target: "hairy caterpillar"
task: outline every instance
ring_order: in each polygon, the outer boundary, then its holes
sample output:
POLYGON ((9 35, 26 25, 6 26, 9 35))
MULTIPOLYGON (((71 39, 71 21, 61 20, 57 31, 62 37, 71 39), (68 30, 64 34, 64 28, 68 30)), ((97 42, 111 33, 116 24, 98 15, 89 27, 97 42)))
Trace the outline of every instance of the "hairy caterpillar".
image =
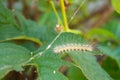
POLYGON ((67 45, 63 45, 57 46, 53 49, 54 53, 60 53, 72 51, 93 51, 93 46, 92 45, 88 45, 74 44, 65 44, 67 45))

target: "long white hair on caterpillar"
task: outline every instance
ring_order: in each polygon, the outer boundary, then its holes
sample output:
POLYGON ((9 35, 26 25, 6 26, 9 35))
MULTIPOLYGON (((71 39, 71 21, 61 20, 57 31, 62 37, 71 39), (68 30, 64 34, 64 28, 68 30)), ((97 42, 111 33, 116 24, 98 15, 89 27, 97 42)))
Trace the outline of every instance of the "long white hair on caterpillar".
POLYGON ((62 53, 72 51, 90 51, 90 52, 94 50, 94 47, 91 45, 85 45, 81 44, 83 45, 79 44, 77 44, 73 43, 75 44, 71 43, 70 44, 66 44, 57 46, 53 49, 53 52, 57 54, 58 53, 62 53))

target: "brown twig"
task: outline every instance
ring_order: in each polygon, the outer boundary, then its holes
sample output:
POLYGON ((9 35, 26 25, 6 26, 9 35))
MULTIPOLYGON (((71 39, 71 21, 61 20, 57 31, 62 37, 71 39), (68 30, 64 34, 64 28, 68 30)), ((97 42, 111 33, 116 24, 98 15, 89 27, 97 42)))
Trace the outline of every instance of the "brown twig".
POLYGON ((8 0, 8 8, 12 10, 14 2, 14 0, 8 0))
POLYGON ((33 20, 37 20, 38 19, 41 12, 38 10, 38 3, 37 5, 38 1, 39 0, 34 0, 34 5, 31 6, 27 4, 27 0, 23 0, 23 13, 26 18, 29 18, 33 20))
POLYGON ((74 25, 69 26, 72 28, 76 28, 76 26, 80 25, 78 26, 82 25, 86 26, 88 28, 95 27, 99 27, 101 24, 109 19, 110 15, 113 11, 112 6, 111 8, 110 4, 109 0, 108 1, 108 2, 99 9, 96 11, 92 11, 94 12, 90 13, 90 15, 83 19, 79 21, 77 21, 79 22, 74 25), (97 18, 94 22, 90 22, 91 18, 92 20, 93 18, 97 18), (89 23, 90 23, 90 24, 89 25, 89 23))
POLYGON ((30 18, 29 14, 30 10, 30 8, 28 4, 27 5, 27 0, 22 0, 23 6, 23 14, 26 18, 30 18))
POLYGON ((100 25, 108 20, 110 16, 113 11, 113 8, 111 7, 109 7, 106 11, 102 12, 100 16, 91 26, 92 27, 99 27, 100 25))

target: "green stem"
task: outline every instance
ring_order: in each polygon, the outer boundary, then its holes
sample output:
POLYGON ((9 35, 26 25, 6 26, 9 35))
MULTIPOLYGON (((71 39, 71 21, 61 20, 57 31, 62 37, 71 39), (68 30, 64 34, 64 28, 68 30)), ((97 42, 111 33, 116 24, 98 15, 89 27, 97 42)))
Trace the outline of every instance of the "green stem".
POLYGON ((62 25, 62 22, 59 16, 54 4, 52 0, 49 0, 50 3, 56 16, 58 21, 59 22, 57 23, 62 25))
POLYGON ((65 11, 64 0, 60 0, 60 4, 62 13, 62 15, 64 22, 64 26, 63 27, 65 32, 68 32, 69 31, 69 27, 68 26, 66 13, 65 11))

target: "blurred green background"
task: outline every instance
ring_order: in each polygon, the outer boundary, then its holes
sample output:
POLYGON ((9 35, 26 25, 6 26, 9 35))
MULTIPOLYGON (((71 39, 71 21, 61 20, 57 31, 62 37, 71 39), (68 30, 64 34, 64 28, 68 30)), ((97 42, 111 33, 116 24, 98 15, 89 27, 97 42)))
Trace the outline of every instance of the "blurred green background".
MULTIPOLYGON (((71 29, 78 30, 85 39, 89 42, 96 42, 100 45, 102 50, 107 54, 101 57, 100 56, 96 56, 98 60, 98 61, 101 65, 110 75, 112 77, 116 80, 120 80, 120 14, 115 11, 112 5, 111 0, 64 0, 66 12, 69 28, 71 29)), ((4 30, 1 26, 0 31, 0 42, 7 41, 11 41, 12 43, 11 38, 14 40, 14 36, 17 36, 23 34, 29 36, 27 37, 17 37, 13 42, 23 46, 27 48, 32 51, 34 51, 38 49, 38 47, 51 41, 58 33, 55 29, 56 25, 58 24, 57 19, 53 10, 49 2, 49 0, 3 0, 5 6, 11 10, 12 11, 17 13, 21 13, 22 14, 17 14, 17 18, 21 20, 20 21, 21 26, 26 26, 21 28, 24 33, 20 33, 15 30, 11 28, 10 29, 6 28, 4 30), (31 38, 28 37, 40 38, 41 42, 35 39, 31 38), (16 31, 15 34, 11 32, 8 32, 11 30, 16 31), (5 36, 10 38, 11 39, 6 40, 5 36), (4 33, 6 29, 7 33, 4 33), (30 27, 28 29, 28 26, 32 26, 30 27), (27 19, 28 21, 25 20, 27 19), (41 34, 38 33, 40 32, 41 34)), ((70 76, 72 80, 79 80, 81 74, 81 73, 77 68, 71 67, 67 75, 69 78, 70 76), (75 75, 73 74, 78 73, 79 75, 75 75), (72 74, 75 77, 71 77, 72 74)), ((61 16, 60 1, 58 0, 53 0, 54 3, 60 17, 62 20, 61 16)), ((4 10, 0 10, 0 15, 3 14, 5 15, 9 13, 8 17, 8 23, 14 23, 14 20, 13 20, 9 17, 10 13, 8 12, 4 12, 4 10)), ((0 23, 5 24, 7 24, 2 17, 0 17, 0 23)), ((83 80, 87 80, 82 76, 83 80)))

